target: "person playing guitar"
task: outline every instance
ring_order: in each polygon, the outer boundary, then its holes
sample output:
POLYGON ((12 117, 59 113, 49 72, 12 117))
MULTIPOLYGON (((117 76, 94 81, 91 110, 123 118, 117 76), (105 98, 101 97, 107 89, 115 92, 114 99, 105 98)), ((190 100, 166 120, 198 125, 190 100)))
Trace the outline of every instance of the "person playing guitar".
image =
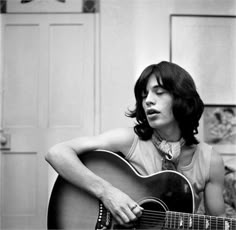
POLYGON ((100 201, 112 215, 118 224, 125 227, 131 226, 135 221, 141 217, 144 208, 135 200, 120 189, 113 185, 112 181, 108 181, 97 175, 84 164, 81 162, 80 157, 82 153, 99 149, 103 149, 117 153, 122 153, 122 155, 135 169, 141 175, 146 176, 164 170, 175 170, 185 176, 191 184, 193 189, 195 207, 194 208, 194 213, 205 214, 215 216, 225 216, 223 194, 224 172, 223 160, 220 155, 209 145, 201 141, 197 140, 195 136, 198 132, 199 121, 204 109, 204 105, 196 89, 195 84, 190 74, 181 67, 176 64, 165 61, 159 63, 150 65, 145 68, 136 82, 134 90, 136 102, 134 110, 129 110, 126 116, 137 119, 134 127, 123 128, 119 128, 102 133, 96 136, 84 137, 80 137, 57 144, 50 149, 46 155, 46 159, 49 163, 59 174, 63 178, 75 186, 82 189, 100 201))

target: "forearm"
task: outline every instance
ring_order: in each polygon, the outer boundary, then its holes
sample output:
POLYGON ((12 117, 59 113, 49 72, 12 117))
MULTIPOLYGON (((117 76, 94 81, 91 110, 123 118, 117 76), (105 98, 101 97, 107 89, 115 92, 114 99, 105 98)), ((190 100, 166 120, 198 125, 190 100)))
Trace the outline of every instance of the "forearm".
POLYGON ((111 185, 106 181, 96 175, 87 168, 80 160, 75 152, 71 149, 65 146, 61 145, 51 149, 46 156, 46 159, 48 162, 62 177, 76 186, 81 188, 85 190, 91 194, 99 199, 101 199, 107 188, 111 185))

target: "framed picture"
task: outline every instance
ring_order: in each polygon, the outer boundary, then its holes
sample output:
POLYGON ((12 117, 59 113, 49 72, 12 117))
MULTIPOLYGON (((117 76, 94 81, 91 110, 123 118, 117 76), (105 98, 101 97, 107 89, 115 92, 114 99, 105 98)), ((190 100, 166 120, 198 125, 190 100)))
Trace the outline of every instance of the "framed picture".
POLYGON ((204 119, 204 136, 205 142, 212 144, 216 144, 227 145, 231 144, 236 145, 236 106, 230 105, 206 105, 203 117, 204 119))
POLYGON ((203 115, 203 132, 204 140, 205 142, 215 146, 220 153, 225 154, 236 154, 236 105, 205 105, 205 107, 203 115))
POLYGON ((172 14, 170 17, 170 60, 175 63, 181 66, 188 71, 193 78, 203 101, 207 104, 235 104, 236 98, 236 66, 235 68, 236 52, 235 32, 236 24, 236 16, 212 15, 188 15, 172 14))

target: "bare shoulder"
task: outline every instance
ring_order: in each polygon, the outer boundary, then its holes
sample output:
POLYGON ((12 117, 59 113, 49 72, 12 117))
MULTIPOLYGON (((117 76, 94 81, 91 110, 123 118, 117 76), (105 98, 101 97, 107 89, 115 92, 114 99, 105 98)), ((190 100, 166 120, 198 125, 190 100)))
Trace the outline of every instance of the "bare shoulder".
POLYGON ((213 147, 212 154, 210 168, 210 179, 212 180, 219 179, 217 180, 222 180, 224 176, 224 163, 222 157, 218 152, 214 150, 214 148, 213 147))
POLYGON ((210 176, 209 181, 206 185, 205 190, 205 203, 207 212, 209 215, 220 216, 224 216, 225 210, 224 200, 223 198, 224 178, 224 165, 223 160, 220 154, 213 149, 212 155, 211 157, 210 172, 210 176))

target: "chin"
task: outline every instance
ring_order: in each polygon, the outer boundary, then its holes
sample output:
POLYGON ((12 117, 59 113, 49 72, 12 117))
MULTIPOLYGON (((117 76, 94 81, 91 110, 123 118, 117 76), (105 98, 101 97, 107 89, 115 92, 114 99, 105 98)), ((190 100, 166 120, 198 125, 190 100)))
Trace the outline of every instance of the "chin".
POLYGON ((149 123, 150 127, 154 129, 163 128, 166 124, 159 122, 153 121, 149 121, 149 123))

